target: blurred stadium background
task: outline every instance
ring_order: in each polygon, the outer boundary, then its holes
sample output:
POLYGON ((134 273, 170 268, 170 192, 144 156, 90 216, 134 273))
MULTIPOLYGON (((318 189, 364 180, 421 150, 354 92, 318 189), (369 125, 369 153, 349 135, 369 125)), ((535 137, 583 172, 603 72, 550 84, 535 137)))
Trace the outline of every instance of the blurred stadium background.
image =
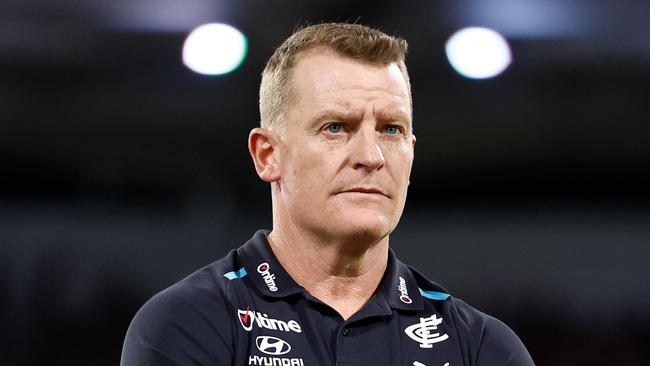
POLYGON ((247 240, 258 227, 270 228, 270 195, 253 170, 246 148, 247 132, 258 123, 257 92, 260 72, 274 48, 298 25, 323 21, 357 21, 406 38, 410 42, 409 67, 413 86, 415 130, 418 140, 408 206, 391 242, 398 255, 475 306, 505 321, 521 336, 538 365, 649 365, 650 328, 650 118, 650 3, 646 0, 613 1, 601 0, 461 0, 378 2, 317 1, 127 0, 99 1, 1 0, 0 15, 0 365, 116 365, 119 361, 122 340, 133 313, 153 294, 247 240), (502 33, 511 44, 514 63, 500 76, 485 80, 470 80, 457 74, 446 59, 444 45, 450 35, 465 26, 487 26, 502 33), (238 69, 224 76, 203 76, 189 70, 181 61, 182 42, 192 29, 207 22, 223 22, 239 28, 248 38, 248 55, 238 69))

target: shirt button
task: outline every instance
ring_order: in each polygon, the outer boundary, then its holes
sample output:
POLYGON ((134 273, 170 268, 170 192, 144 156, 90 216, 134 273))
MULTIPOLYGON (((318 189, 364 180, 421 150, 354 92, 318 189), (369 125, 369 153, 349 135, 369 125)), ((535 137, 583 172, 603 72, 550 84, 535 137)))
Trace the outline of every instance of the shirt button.
POLYGON ((345 336, 349 335, 349 329, 345 328, 344 330, 343 328, 342 335, 345 336))

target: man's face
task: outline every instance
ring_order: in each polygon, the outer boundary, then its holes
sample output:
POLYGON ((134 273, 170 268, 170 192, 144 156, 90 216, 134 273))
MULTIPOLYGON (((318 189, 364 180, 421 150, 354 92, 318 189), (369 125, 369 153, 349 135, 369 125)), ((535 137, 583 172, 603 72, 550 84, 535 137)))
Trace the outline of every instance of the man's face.
POLYGON ((306 51, 299 55, 292 77, 292 102, 287 113, 286 128, 280 142, 279 157, 280 165, 279 198, 290 221, 297 228, 330 240, 345 238, 383 238, 395 228, 403 211, 414 153, 415 138, 412 132, 410 97, 405 79, 396 64, 382 65, 371 65, 340 56, 327 49, 320 48, 306 51))

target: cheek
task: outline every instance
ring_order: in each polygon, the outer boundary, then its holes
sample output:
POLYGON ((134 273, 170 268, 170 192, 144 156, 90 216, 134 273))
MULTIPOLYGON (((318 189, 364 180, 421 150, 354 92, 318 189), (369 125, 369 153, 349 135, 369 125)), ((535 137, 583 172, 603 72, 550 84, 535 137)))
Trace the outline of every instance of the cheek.
POLYGON ((394 173, 395 174, 404 180, 408 180, 410 173, 413 161, 413 150, 412 146, 405 143, 401 143, 403 144, 389 146, 387 150, 390 155, 394 173))
POLYGON ((320 186, 316 183, 324 183, 328 159, 326 153, 314 151, 308 147, 301 149, 297 149, 291 153, 290 157, 286 162, 283 168, 286 183, 299 190, 311 189, 315 190, 320 186))

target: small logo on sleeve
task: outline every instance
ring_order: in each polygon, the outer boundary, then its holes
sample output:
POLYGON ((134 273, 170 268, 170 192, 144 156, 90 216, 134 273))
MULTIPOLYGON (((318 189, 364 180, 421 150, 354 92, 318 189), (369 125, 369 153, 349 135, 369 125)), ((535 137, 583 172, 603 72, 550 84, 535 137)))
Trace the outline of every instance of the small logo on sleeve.
POLYGON ((444 319, 438 318, 436 314, 434 314, 430 317, 420 318, 420 322, 407 327, 405 330, 406 335, 415 341, 419 343, 421 348, 432 348, 433 344, 441 342, 449 338, 448 334, 440 334, 439 332, 435 332, 444 319))

